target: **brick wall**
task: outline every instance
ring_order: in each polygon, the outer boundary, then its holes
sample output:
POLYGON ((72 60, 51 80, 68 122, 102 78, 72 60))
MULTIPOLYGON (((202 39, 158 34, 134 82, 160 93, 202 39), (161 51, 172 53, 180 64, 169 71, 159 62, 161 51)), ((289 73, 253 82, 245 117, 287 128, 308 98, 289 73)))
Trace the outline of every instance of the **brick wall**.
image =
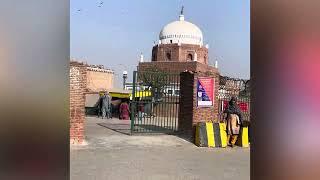
POLYGON ((195 57, 195 53, 197 53, 197 61, 204 64, 208 64, 208 49, 202 46, 196 45, 184 44, 180 45, 176 44, 161 44, 153 47, 152 52, 152 61, 156 61, 160 62, 164 61, 171 62, 178 62, 176 61, 183 62, 187 62, 187 56, 188 54, 192 54, 193 58, 195 57), (171 55, 171 60, 168 59, 166 55, 168 53, 172 54, 171 55))
POLYGON ((187 136, 192 136, 193 128, 192 130, 193 118, 193 113, 194 105, 193 101, 194 97, 194 73, 184 72, 180 74, 180 106, 179 113, 178 130, 180 134, 189 135, 187 136))
POLYGON ((219 74, 215 73, 211 74, 209 74, 205 72, 199 72, 195 74, 194 79, 194 84, 193 102, 194 106, 193 111, 193 126, 194 126, 199 122, 205 122, 212 121, 217 122, 218 120, 218 98, 219 80, 219 74), (197 81, 199 77, 206 77, 213 78, 215 83, 214 86, 215 87, 214 92, 214 106, 212 107, 203 107, 201 108, 197 107, 197 96, 196 92, 197 90, 197 81))
POLYGON ((200 71, 194 73, 190 72, 185 72, 181 73, 180 78, 181 79, 180 86, 180 104, 178 129, 180 133, 186 135, 190 138, 194 138, 195 131, 195 127, 198 122, 206 122, 211 121, 218 122, 218 97, 217 95, 219 87, 219 73, 216 71, 198 72, 200 71), (199 77, 208 77, 213 78, 215 82, 214 97, 214 107, 197 107, 197 81, 199 77))
POLYGON ((76 62, 70 62, 70 143, 73 144, 82 144, 84 141, 84 130, 85 110, 85 102, 86 80, 86 68, 84 64, 76 62))
POLYGON ((105 91, 113 88, 114 78, 114 73, 111 71, 96 71, 89 69, 87 69, 87 91, 90 92, 96 92, 105 91))
POLYGON ((168 72, 176 73, 180 73, 186 71, 195 71, 208 72, 206 71, 214 72, 218 72, 218 69, 215 68, 202 63, 196 62, 177 62, 179 61, 171 62, 159 62, 155 61, 157 62, 140 62, 138 66, 138 71, 144 71, 148 69, 148 68, 155 67, 160 70, 168 72))

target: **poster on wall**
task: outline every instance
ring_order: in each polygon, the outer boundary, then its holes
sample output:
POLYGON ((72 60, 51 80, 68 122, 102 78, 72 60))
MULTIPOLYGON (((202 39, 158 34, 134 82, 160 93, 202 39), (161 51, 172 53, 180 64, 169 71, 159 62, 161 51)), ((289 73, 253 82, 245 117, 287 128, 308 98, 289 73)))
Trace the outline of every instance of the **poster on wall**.
POLYGON ((197 87, 197 106, 200 107, 212 107, 214 104, 214 88, 215 90, 214 83, 214 79, 212 78, 204 77, 200 77, 198 78, 197 87))

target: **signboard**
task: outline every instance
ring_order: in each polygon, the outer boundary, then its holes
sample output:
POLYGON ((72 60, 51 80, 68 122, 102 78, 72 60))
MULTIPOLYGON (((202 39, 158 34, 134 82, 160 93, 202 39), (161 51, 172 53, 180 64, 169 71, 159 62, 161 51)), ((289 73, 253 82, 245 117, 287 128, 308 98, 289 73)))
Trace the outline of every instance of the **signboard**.
POLYGON ((213 78, 203 77, 199 77, 197 83, 197 106, 200 107, 212 107, 214 104, 214 88, 215 90, 214 84, 214 80, 213 78))

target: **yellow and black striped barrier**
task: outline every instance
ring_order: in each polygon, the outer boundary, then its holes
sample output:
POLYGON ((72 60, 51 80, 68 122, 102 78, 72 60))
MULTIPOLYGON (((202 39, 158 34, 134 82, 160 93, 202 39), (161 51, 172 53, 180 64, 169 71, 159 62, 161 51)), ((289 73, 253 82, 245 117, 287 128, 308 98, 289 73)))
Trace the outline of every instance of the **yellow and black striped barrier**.
POLYGON ((248 131, 248 127, 241 127, 240 132, 240 133, 237 140, 236 145, 243 147, 249 147, 248 131))
POLYGON ((224 123, 223 123, 202 122, 201 122, 197 124, 196 129, 195 144, 200 147, 226 147, 227 145, 227 140, 226 127, 224 123))
MULTIPOLYGON (((201 122, 197 124, 196 129, 195 144, 200 147, 227 147, 227 138, 226 127, 225 123, 219 123, 205 122, 201 122)), ((238 137, 236 144, 237 145, 241 147, 249 147, 248 131, 248 127, 241 127, 239 136, 238 137)))

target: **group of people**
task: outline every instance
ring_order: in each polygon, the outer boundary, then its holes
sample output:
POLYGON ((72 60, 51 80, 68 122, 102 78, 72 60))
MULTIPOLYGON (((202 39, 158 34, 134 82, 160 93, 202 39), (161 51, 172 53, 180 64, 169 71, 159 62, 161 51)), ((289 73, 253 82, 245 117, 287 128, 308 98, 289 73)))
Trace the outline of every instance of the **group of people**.
POLYGON ((226 125, 227 137, 228 145, 232 147, 234 147, 235 144, 239 135, 241 126, 244 124, 243 120, 243 116, 241 111, 238 105, 237 106, 237 101, 235 97, 232 97, 224 112, 226 115, 225 122, 227 126, 226 125))
MULTIPOLYGON (((109 93, 110 92, 105 92, 101 94, 97 105, 98 111, 98 117, 102 116, 100 117, 103 119, 105 118, 110 119, 112 118, 113 110, 112 98, 109 93)), ((122 101, 119 107, 119 119, 128 120, 130 119, 130 114, 129 105, 127 101, 128 100, 122 100, 122 101)))

